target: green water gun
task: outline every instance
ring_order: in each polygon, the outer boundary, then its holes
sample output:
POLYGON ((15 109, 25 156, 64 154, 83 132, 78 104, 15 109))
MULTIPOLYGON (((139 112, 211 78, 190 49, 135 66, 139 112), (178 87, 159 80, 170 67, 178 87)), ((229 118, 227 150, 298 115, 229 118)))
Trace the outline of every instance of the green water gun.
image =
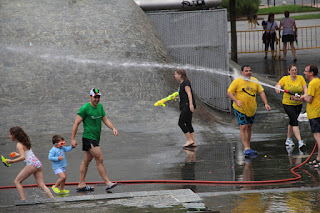
POLYGON ((179 93, 177 92, 174 93, 168 96, 167 97, 160 100, 155 103, 154 106, 158 106, 163 105, 161 106, 165 107, 165 103, 164 105, 165 102, 170 100, 175 99, 175 97, 179 95, 179 93))
POLYGON ((1 158, 3 163, 6 167, 8 167, 12 165, 6 162, 7 159, 3 156, 1 154, 1 158))

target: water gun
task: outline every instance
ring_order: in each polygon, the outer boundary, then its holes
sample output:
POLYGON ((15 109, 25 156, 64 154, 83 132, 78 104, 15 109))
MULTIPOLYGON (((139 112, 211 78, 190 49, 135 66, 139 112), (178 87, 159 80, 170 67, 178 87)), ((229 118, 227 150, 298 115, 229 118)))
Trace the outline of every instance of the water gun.
POLYGON ((7 167, 11 166, 11 164, 8 164, 6 161, 7 159, 1 155, 1 157, 3 164, 7 167))
POLYGON ((180 94, 177 92, 174 93, 168 96, 167 97, 160 100, 155 103, 154 106, 158 106, 163 105, 161 106, 165 107, 165 103, 164 105, 165 102, 173 99, 180 94))
POLYGON ((297 93, 293 93, 288 91, 288 90, 284 90, 282 91, 291 95, 293 95, 297 98, 300 98, 300 95, 297 93))

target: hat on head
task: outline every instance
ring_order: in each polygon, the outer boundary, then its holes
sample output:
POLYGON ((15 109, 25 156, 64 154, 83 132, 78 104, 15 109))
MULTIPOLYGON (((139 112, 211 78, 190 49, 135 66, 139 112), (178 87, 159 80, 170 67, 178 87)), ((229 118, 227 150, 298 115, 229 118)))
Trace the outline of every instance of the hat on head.
POLYGON ((90 96, 93 96, 94 97, 98 95, 101 96, 101 94, 99 90, 100 89, 94 88, 93 87, 90 91, 90 96))

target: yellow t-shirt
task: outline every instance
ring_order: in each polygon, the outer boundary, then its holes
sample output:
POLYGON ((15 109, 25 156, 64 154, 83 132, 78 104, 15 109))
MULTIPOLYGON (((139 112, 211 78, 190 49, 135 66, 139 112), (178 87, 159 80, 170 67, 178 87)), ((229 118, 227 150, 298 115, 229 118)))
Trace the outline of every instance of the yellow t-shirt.
MULTIPOLYGON (((297 75, 297 79, 294 81, 293 82, 290 76, 285 76, 281 78, 279 82, 283 89, 288 91, 294 94, 297 93, 300 95, 302 94, 303 90, 303 86, 306 85, 306 82, 302 75, 297 75)), ((302 102, 289 99, 291 98, 291 95, 287 93, 284 93, 283 96, 282 103, 286 105, 298 105, 302 104, 302 102)))
MULTIPOLYGON (((236 103, 237 102, 233 102, 233 107, 238 111, 244 114, 249 117, 252 117, 256 112, 257 107, 256 98, 256 94, 261 92, 264 91, 263 87, 258 83, 250 81, 246 81, 242 77, 235 79, 230 85, 227 91, 235 95, 236 99, 241 101, 242 103, 242 107, 238 107, 236 103)), ((259 81, 255 78, 251 76, 251 80, 255 81, 259 81)))
POLYGON ((311 81, 310 81, 308 86, 307 95, 309 95, 313 96, 312 102, 311 103, 307 103, 307 109, 306 107, 307 115, 307 116, 309 120, 311 119, 320 117, 320 79, 318 78, 316 78, 311 81))

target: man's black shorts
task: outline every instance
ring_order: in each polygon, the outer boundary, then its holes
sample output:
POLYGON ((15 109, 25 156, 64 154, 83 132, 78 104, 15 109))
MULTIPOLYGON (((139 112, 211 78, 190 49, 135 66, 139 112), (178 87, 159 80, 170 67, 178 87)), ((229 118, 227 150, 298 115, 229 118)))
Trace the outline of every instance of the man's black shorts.
POLYGON ((82 150, 84 151, 88 151, 91 149, 91 145, 92 143, 93 147, 99 146, 99 142, 95 140, 84 138, 82 138, 83 146, 82 150))
POLYGON ((314 133, 320 133, 320 117, 312 119, 309 120, 311 128, 311 132, 314 133))

